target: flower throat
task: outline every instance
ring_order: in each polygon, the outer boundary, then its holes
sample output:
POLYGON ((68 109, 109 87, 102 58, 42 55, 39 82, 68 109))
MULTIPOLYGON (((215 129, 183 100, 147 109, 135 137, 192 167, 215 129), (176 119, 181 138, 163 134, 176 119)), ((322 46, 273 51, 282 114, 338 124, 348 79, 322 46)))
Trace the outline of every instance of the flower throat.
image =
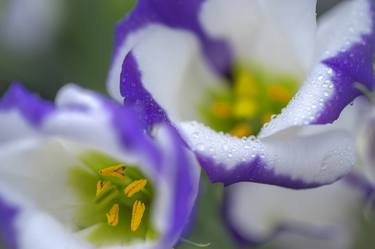
POLYGON ((98 245, 108 244, 108 245, 120 243, 128 244, 135 240, 152 240, 157 238, 157 233, 151 221, 151 214, 153 206, 154 194, 154 188, 151 181, 147 179, 138 167, 119 162, 104 154, 92 151, 81 155, 80 159, 85 167, 80 166, 72 167, 70 177, 70 184, 73 188, 80 203, 74 218, 77 231, 85 231, 87 240, 98 245))
POLYGON ((297 79, 286 75, 278 75, 270 74, 259 68, 252 66, 250 71, 247 67, 236 66, 234 70, 233 80, 225 87, 218 89, 210 89, 199 104, 198 109, 201 117, 206 124, 215 130, 225 132, 237 137, 244 137, 258 134, 264 124, 268 122, 286 106, 296 91, 297 89, 297 79))

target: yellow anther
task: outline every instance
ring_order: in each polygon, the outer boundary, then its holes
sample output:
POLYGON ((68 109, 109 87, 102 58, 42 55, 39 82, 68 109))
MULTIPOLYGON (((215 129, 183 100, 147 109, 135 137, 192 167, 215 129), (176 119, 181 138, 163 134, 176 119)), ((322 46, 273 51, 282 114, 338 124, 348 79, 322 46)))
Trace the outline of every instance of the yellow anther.
POLYGON ((120 165, 117 165, 109 167, 99 170, 99 174, 103 176, 110 176, 117 177, 121 180, 124 180, 125 178, 125 168, 127 168, 123 165, 119 164, 120 165))
POLYGON ((97 182, 96 194, 96 198, 97 197, 109 189, 112 185, 113 184, 109 181, 98 180, 100 181, 97 182))
POLYGON ((107 223, 112 226, 114 226, 118 225, 119 219, 119 204, 115 203, 106 215, 107 219, 107 223))
POLYGON ((132 211, 131 226, 131 231, 134 232, 138 229, 141 223, 145 210, 145 204, 140 201, 137 200, 133 205, 132 211))
POLYGON ((257 111, 257 106, 255 101, 251 99, 239 98, 235 103, 233 109, 234 107, 234 116, 238 118, 249 118, 254 116, 257 111))
POLYGON ((147 180, 145 179, 140 179, 142 180, 138 180, 134 181, 127 186, 124 190, 125 195, 130 198, 131 197, 138 192, 142 190, 146 186, 147 182, 147 180))
POLYGON ((289 89, 284 86, 276 84, 272 85, 271 85, 268 90, 268 95, 272 101, 273 100, 282 103, 288 103, 289 101, 292 97, 292 93, 289 89))
POLYGON ((238 123, 230 132, 230 134, 237 137, 243 137, 250 136, 253 132, 250 125, 246 123, 238 123))
POLYGON ((237 96, 248 97, 254 97, 258 92, 258 88, 256 82, 252 76, 252 75, 247 72, 243 71, 241 72, 240 72, 236 79, 234 83, 234 92, 237 96))
POLYGON ((220 118, 228 118, 231 114, 231 107, 229 103, 221 101, 216 101, 218 102, 214 102, 211 108, 213 114, 220 118))

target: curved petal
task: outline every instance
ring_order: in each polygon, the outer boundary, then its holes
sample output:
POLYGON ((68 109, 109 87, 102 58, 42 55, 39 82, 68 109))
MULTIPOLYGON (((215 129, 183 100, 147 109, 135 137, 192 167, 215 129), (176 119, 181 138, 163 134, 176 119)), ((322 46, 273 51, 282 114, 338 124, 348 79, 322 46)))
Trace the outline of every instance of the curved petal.
POLYGON ((165 138, 160 140, 160 143, 166 143, 165 137, 169 142, 168 146, 169 150, 165 157, 166 163, 171 166, 164 170, 168 177, 167 180, 175 183, 172 195, 173 203, 175 207, 170 213, 170 220, 166 235, 161 244, 165 246, 160 248, 166 248, 171 245, 170 241, 177 242, 191 214, 198 192, 200 173, 200 169, 197 163, 192 165, 191 162, 195 162, 194 156, 186 151, 181 145, 183 142, 177 132, 172 128, 165 129, 165 127, 158 131, 159 136, 165 138))
POLYGON ((2 219, 0 231, 0 238, 4 238, 5 245, 4 245, 6 249, 41 249, 58 248, 56 249, 70 248, 74 249, 76 248, 85 249, 92 248, 87 244, 81 242, 61 226, 58 222, 48 215, 41 212, 27 202, 27 200, 21 198, 18 194, 13 192, 8 186, 1 184, 0 199, 0 216, 2 219))
POLYGON ((196 114, 192 111, 193 104, 202 98, 201 94, 215 79, 201 59, 197 41, 193 35, 185 31, 179 31, 161 26, 154 25, 148 27, 148 31, 127 56, 122 67, 121 80, 121 93, 125 98, 125 105, 134 106, 143 113, 142 117, 146 119, 146 123, 150 125, 171 119, 174 120, 181 120, 196 119, 196 114), (205 86, 202 82, 206 82, 205 86))
POLYGON ((237 57, 251 62, 260 63, 275 70, 291 73, 301 76, 309 70, 312 62, 315 43, 316 19, 315 9, 316 7, 316 0, 310 0, 306 1, 290 0, 281 2, 273 0, 262 1, 238 0, 233 1, 217 0, 208 0, 203 5, 200 17, 202 24, 208 33, 215 37, 224 38, 232 42, 237 57))
POLYGON ((293 188, 307 188, 332 183, 349 172, 355 161, 355 155, 350 134, 342 130, 336 130, 332 128, 315 126, 289 129, 264 139, 251 138, 241 139, 218 133, 198 123, 179 123, 179 129, 188 143, 196 154, 202 166, 206 171, 211 180, 215 182, 222 182, 227 185, 242 181, 247 181, 277 185, 293 188))
MULTIPOLYGON (((0 143, 1 150, 0 155, 2 161, 1 168, 0 181, 27 198, 43 211, 52 215, 69 228, 73 218, 71 206, 76 202, 67 183, 69 167, 73 165, 81 165, 77 157, 80 152, 94 149, 101 151, 118 159, 139 165, 145 174, 153 180, 157 191, 155 212, 152 218, 161 234, 158 246, 154 241, 153 246, 173 247, 189 218, 196 197, 199 178, 198 169, 193 157, 188 154, 187 150, 171 128, 161 128, 164 132, 153 140, 144 133, 143 126, 132 111, 89 91, 71 85, 65 87, 59 92, 54 110, 45 116, 38 126, 28 125, 30 133, 24 133, 22 139, 17 136, 9 137, 0 143), (51 203, 58 192, 60 198, 51 203), (49 191, 45 191, 45 185, 50 186, 49 191)), ((13 98, 14 106, 0 111, 0 119, 6 121, 10 117, 17 117, 7 122, 9 126, 22 123, 27 127, 29 120, 22 111, 22 99, 13 98)), ((8 131, 0 130, 0 137, 8 131)), ((31 96, 23 89, 25 96, 31 96)), ((35 99, 39 104, 43 105, 42 101, 35 99)))
POLYGON ((195 34, 201 43, 203 52, 209 64, 215 71, 226 73, 231 65, 231 52, 229 47, 224 41, 210 38, 202 29, 201 25, 198 20, 199 11, 203 2, 202 0, 194 0, 185 2, 169 0, 162 1, 152 0, 139 0, 132 12, 119 23, 116 28, 115 46, 113 56, 113 60, 111 69, 108 80, 108 85, 110 93, 116 98, 121 99, 118 93, 120 80, 121 65, 126 55, 139 38, 141 37, 142 29, 147 28, 148 25, 157 24, 173 28, 186 30, 195 34))
POLYGON ((321 125, 298 126, 283 130, 268 137, 260 138, 253 137, 240 139, 216 132, 200 124, 193 122, 183 122, 178 124, 179 129, 185 139, 200 160, 201 164, 208 174, 212 181, 223 182, 227 185, 242 181, 258 182, 295 188, 304 188, 327 184, 333 182, 348 173, 354 165, 356 158, 355 138, 358 127, 357 121, 364 118, 364 108, 368 107, 368 101, 362 97, 356 99, 353 104, 346 107, 338 119, 333 124, 321 125))
POLYGON ((0 100, 0 111, 3 112, 9 110, 13 108, 17 108, 21 114, 25 117, 29 124, 37 126, 42 122, 45 117, 53 111, 52 105, 46 101, 41 100, 37 95, 30 94, 24 89, 20 83, 16 82, 12 84, 6 95, 0 100))
POLYGON ((301 88, 285 109, 262 130, 261 135, 263 137, 268 136, 278 131, 294 125, 315 124, 323 124, 330 123, 337 119, 344 107, 350 103, 356 97, 361 93, 352 85, 357 81, 372 89, 374 83, 373 66, 373 58, 375 47, 375 9, 372 1, 362 0, 353 0, 344 3, 323 19, 318 31, 320 33, 318 43, 321 47, 318 49, 317 58, 318 62, 301 88))
POLYGON ((305 244, 304 248, 349 248, 352 238, 355 216, 353 212, 356 208, 363 206, 363 201, 366 194, 359 185, 345 180, 342 180, 331 185, 309 190, 299 191, 264 185, 255 185, 251 183, 242 183, 233 185, 227 189, 225 202, 224 213, 225 221, 233 235, 242 240, 242 242, 254 244, 261 243, 267 240, 273 239, 274 243, 291 248, 301 248, 301 244, 298 243, 301 238, 291 240, 291 235, 298 235, 304 239, 310 239, 309 244, 305 244), (278 237, 282 235, 289 239, 282 240, 278 237), (255 202, 249 200, 256 200, 255 202))

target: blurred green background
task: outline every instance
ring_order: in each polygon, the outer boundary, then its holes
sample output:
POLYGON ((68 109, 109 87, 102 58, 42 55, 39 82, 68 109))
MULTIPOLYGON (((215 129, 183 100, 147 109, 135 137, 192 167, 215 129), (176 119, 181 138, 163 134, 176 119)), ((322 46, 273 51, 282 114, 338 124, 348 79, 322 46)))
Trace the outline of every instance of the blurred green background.
MULTIPOLYGON (((38 93, 43 97, 53 99, 58 89, 66 83, 73 82, 89 88, 94 89, 106 94, 105 83, 110 62, 113 42, 113 30, 114 26, 134 4, 136 0, 64 0, 64 9, 61 22, 55 34, 49 43, 35 53, 19 53, 9 49, 0 43, 0 94, 5 92, 12 80, 20 80, 31 90, 38 93)), ((213 185, 208 183, 207 179, 204 175, 201 185, 201 192, 196 212, 196 223, 193 227, 192 232, 186 239, 199 243, 211 243, 205 248, 218 249, 224 249, 239 248, 239 246, 231 240, 221 220, 220 210, 222 197, 223 187, 217 184, 213 185)), ((375 225, 360 215, 359 221, 361 229, 358 233, 358 238, 354 248, 371 249, 375 248, 375 225)), ((334 1, 321 1, 318 10, 320 12, 332 5, 334 1)), ((198 248, 189 242, 183 242, 175 248, 180 249, 198 248)), ((0 0, 0 14, 2 13, 4 4, 6 0, 0 0)), ((272 248, 267 246, 258 248, 268 249, 272 248)))
POLYGON ((49 45, 41 49, 36 53, 28 53, 20 54, 5 48, 0 49, 0 93, 4 92, 12 80, 20 80, 30 89, 37 92, 44 97, 53 98, 59 87, 67 83, 72 82, 79 84, 83 86, 101 91, 105 94, 105 83, 109 66, 111 59, 111 53, 113 41, 113 31, 115 23, 119 20, 123 18, 124 15, 133 5, 136 0, 63 0, 64 6, 64 10, 62 14, 62 21, 55 35, 49 45))

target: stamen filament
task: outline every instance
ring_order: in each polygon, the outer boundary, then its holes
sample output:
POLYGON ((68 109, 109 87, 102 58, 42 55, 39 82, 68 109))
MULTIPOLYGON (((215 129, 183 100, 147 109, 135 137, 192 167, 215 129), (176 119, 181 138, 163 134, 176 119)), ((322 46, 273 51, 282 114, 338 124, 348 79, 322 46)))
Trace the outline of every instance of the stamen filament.
POLYGON ((117 165, 109 167, 99 170, 99 174, 102 176, 111 176, 119 178, 121 180, 125 180, 125 171, 126 167, 124 165, 120 164, 118 165, 117 165))
POLYGON ((131 231, 133 232, 137 231, 141 223, 145 210, 145 204, 138 200, 134 202, 132 211, 131 226, 131 231))
POLYGON ((107 219, 107 223, 112 226, 117 226, 119 221, 119 204, 117 203, 115 203, 106 215, 107 219))
POLYGON ((142 180, 138 180, 134 181, 127 186, 124 190, 125 195, 130 198, 131 197, 135 194, 142 190, 143 190, 147 183, 147 180, 145 179, 140 179, 142 180))

